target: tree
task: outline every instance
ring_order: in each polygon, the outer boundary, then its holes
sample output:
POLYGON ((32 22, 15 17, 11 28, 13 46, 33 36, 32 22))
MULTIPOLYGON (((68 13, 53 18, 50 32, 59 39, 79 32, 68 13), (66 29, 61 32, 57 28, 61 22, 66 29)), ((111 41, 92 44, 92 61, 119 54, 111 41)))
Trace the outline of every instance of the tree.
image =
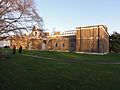
POLYGON ((33 25, 37 24, 41 26, 43 21, 42 22, 42 18, 37 14, 34 4, 33 0, 0 0, 0 35, 10 35, 14 33, 15 34, 20 34, 24 32, 24 30, 28 30, 33 27, 33 25))
POLYGON ((111 51, 116 52, 120 52, 120 34, 116 32, 112 32, 114 33, 110 36, 110 45, 111 51))

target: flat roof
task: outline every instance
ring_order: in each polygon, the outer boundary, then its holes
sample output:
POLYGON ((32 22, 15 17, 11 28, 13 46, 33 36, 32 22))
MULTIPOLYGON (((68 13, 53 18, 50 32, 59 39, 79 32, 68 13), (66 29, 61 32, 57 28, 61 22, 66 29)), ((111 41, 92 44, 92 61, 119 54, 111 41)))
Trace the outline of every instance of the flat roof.
POLYGON ((76 27, 76 29, 82 28, 86 28, 97 27, 103 26, 106 30, 107 29, 106 25, 88 25, 88 26, 76 27))

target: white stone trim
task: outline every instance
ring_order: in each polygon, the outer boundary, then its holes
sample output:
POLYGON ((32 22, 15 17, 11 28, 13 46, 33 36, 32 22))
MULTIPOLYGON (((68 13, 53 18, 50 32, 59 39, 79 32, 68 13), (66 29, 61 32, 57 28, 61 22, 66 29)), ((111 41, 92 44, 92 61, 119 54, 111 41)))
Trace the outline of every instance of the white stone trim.
POLYGON ((77 52, 75 53, 82 54, 87 54, 100 55, 104 55, 110 53, 108 52, 100 53, 88 52, 77 52))

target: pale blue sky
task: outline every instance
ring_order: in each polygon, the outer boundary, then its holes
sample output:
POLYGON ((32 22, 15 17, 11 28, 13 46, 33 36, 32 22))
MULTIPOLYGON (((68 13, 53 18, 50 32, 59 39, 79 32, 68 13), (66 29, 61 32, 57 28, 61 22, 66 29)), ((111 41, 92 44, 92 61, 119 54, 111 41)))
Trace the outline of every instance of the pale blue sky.
POLYGON ((55 26, 56 30, 63 31, 69 30, 73 30, 77 27, 79 26, 94 25, 100 24, 107 25, 108 29, 108 32, 111 33, 114 31, 116 31, 120 33, 120 0, 35 0, 36 6, 40 16, 42 16, 44 21, 44 28, 49 30, 52 31, 55 26))

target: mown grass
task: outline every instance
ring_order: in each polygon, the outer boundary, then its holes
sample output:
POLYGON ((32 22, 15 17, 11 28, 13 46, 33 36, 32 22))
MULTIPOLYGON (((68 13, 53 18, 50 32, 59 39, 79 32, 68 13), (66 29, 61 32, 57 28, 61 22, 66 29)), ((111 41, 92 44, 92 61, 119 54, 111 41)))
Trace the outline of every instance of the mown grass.
POLYGON ((36 52, 32 51, 26 51, 25 49, 24 54, 34 55, 46 57, 59 59, 68 60, 75 60, 84 61, 88 61, 93 62, 91 61, 95 62, 94 61, 98 62, 102 61, 113 62, 119 62, 120 60, 120 54, 112 53, 107 54, 103 55, 99 55, 95 54, 96 55, 92 54, 80 54, 65 52, 61 52, 51 51, 53 52, 49 51, 34 51, 36 52))
MULTIPOLYGON (((9 56, 4 60, 0 60, 0 90, 119 90, 120 88, 120 65, 108 64, 92 64, 88 62, 95 62, 99 60, 109 61, 115 61, 113 60, 119 61, 119 59, 120 59, 118 54, 110 54, 102 56, 100 55, 90 55, 80 54, 66 53, 54 52, 40 51, 42 52, 36 51, 24 51, 23 54, 30 54, 34 55, 47 57, 58 58, 62 60, 76 60, 78 61, 73 63, 69 62, 63 61, 58 60, 35 58, 28 56, 21 55, 17 53, 16 55, 9 54, 9 56)), ((6 50, 8 53, 12 51, 10 50, 6 50)))

